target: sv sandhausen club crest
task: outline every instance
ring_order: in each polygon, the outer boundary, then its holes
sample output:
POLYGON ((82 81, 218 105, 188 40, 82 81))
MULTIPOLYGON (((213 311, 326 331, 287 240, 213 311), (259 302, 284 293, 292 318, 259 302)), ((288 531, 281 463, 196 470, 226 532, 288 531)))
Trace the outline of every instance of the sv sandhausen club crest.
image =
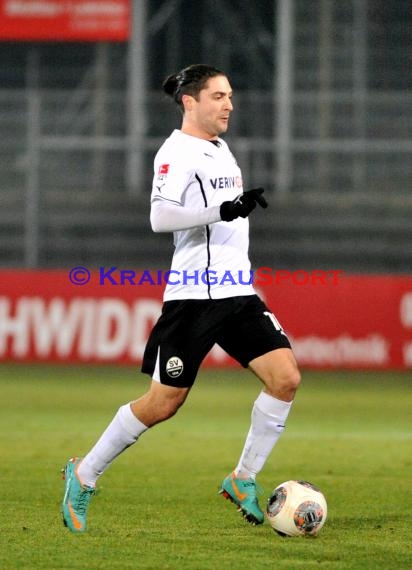
POLYGON ((175 378, 181 375, 183 371, 184 365, 183 367, 183 362, 180 358, 176 356, 171 356, 173 357, 169 358, 166 364, 166 371, 167 373, 170 377, 175 378))

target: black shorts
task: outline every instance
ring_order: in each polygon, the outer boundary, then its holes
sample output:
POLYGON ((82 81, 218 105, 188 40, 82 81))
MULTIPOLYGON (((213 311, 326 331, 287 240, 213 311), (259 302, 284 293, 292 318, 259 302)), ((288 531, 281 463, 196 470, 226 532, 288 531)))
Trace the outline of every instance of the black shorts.
POLYGON ((201 363, 215 343, 246 368, 250 361, 270 351, 280 348, 290 348, 289 340, 275 317, 257 295, 252 295, 213 300, 199 300, 193 299, 164 302, 162 312, 149 337, 143 357, 142 372, 148 374, 163 384, 178 387, 192 387, 201 363))

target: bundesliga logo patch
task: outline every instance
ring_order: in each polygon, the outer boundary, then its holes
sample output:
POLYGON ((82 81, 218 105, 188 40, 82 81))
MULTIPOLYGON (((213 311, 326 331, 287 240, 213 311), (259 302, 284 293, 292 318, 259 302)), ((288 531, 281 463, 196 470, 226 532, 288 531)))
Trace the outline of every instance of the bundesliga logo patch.
POLYGON ((169 164, 163 164, 159 167, 158 172, 158 178, 159 180, 163 180, 167 175, 169 170, 169 164))

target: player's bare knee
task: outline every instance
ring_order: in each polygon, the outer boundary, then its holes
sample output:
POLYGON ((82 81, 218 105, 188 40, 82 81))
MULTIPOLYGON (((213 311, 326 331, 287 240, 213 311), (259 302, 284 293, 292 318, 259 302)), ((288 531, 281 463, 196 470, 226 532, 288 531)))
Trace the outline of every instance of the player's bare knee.
POLYGON ((300 384, 301 380, 301 375, 298 368, 294 366, 294 367, 289 370, 288 371, 286 375, 285 382, 288 388, 295 391, 297 390, 300 384))
POLYGON ((298 388, 301 380, 301 376, 299 371, 296 367, 292 367, 286 371, 283 375, 281 379, 280 384, 282 392, 290 394, 292 398, 298 388))
POLYGON ((296 366, 291 366, 279 372, 280 371, 273 371, 273 373, 265 383, 267 389, 269 393, 281 399, 291 400, 299 386, 301 379, 300 372, 296 366))

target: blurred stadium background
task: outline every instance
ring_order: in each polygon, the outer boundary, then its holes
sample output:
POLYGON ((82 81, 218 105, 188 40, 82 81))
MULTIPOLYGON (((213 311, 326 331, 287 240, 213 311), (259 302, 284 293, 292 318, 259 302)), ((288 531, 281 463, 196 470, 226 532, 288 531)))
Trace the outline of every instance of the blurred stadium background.
MULTIPOLYGON (((0 46, 0 262, 2 267, 55 268, 80 264, 98 265, 168 266, 171 249, 159 246, 159 239, 169 244, 168 236, 152 236, 147 218, 154 152, 165 136, 180 123, 179 115, 160 90, 165 75, 193 62, 208 62, 228 72, 236 92, 236 109, 227 138, 238 157, 248 186, 264 185, 274 206, 273 215, 253 224, 252 255, 256 264, 287 268, 338 267, 347 271, 378 272, 409 272, 411 256, 412 92, 412 8, 409 0, 310 0, 263 0, 253 3, 236 1, 136 0, 131 13, 131 33, 128 41, 60 41, 57 28, 54 41, 3 41, 0 46)), ((14 3, 4 0, 3 7, 14 3)))
MULTIPOLYGON (((251 254, 253 265, 291 271, 338 270, 353 274, 406 277, 411 274, 412 196, 410 189, 412 170, 412 4, 407 0, 283 0, 248 2, 236 0, 137 0, 63 1, 57 0, 0 0, 0 270, 0 293, 12 295, 21 276, 5 285, 4 270, 64 270, 81 264, 87 267, 168 268, 172 252, 170 235, 153 235, 148 219, 153 157, 162 140, 181 122, 178 111, 162 93, 161 84, 166 75, 194 62, 206 62, 227 71, 235 91, 235 108, 227 138, 243 170, 246 187, 264 185, 271 205, 270 213, 251 219, 251 254), (77 11, 69 25, 58 13, 62 6, 77 11)), ((349 335, 371 339, 380 326, 380 364, 387 366, 385 342, 394 344, 397 366, 412 365, 412 287, 410 279, 405 281, 355 283, 330 294, 326 306, 318 288, 309 299, 299 291, 295 299, 276 291, 279 306, 289 298, 285 319, 294 329, 311 306, 315 311, 307 328, 297 334, 349 335), (349 293, 363 290, 356 309, 349 293), (334 331, 321 330, 326 319, 334 331), (361 323, 372 323, 367 331, 361 323)), ((0 331, 11 338, 19 328, 8 312, 9 322, 0 331)), ((46 298, 64 291, 56 281, 46 298)), ((39 291, 30 276, 31 289, 19 293, 34 295, 39 291)), ((76 295, 88 295, 84 288, 74 287, 76 295)), ((328 362, 333 365, 347 362, 339 358, 328 362)), ((2 356, 9 352, 3 338, 2 356)), ((14 309, 3 304, 3 314, 14 309)), ((363 355, 374 352, 364 346, 363 355)))

